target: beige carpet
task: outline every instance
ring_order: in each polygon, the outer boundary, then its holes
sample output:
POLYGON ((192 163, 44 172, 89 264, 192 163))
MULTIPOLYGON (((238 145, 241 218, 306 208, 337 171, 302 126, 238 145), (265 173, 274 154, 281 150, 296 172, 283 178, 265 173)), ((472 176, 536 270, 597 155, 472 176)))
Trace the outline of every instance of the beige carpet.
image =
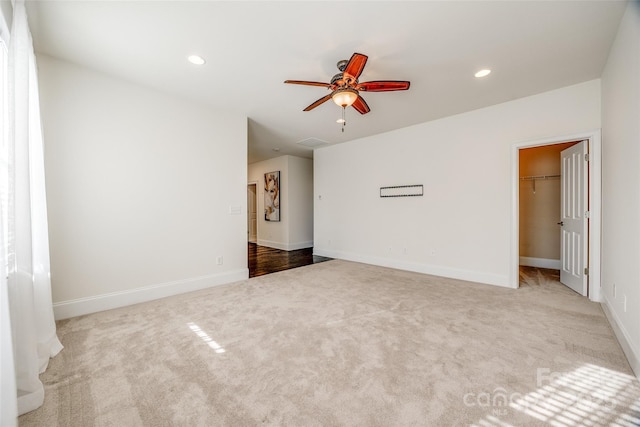
POLYGON ((494 426, 549 425, 557 426, 640 425, 640 388, 599 306, 557 283, 551 271, 523 269, 521 289, 512 290, 336 260, 184 295, 58 322, 58 333, 65 347, 42 376, 46 389, 45 406, 18 419, 21 426, 241 426, 272 425, 307 426, 343 425, 347 426, 460 425, 494 426))

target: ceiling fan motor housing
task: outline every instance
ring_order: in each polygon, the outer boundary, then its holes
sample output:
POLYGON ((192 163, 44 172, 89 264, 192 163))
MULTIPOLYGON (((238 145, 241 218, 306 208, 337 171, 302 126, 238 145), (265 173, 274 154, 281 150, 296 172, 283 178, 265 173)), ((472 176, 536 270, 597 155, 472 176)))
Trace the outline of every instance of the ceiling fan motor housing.
MULTIPOLYGON (((335 75, 334 75, 331 80, 331 85, 334 85, 339 87, 348 86, 348 82, 344 79, 344 73, 339 73, 335 75)), ((359 83, 357 79, 352 83, 356 84, 359 83)))

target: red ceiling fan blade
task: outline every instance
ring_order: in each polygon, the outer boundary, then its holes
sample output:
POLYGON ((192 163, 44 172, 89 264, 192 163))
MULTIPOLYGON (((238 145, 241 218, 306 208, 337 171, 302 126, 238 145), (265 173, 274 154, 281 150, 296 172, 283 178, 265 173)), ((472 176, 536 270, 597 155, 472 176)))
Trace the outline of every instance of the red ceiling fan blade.
POLYGON ((319 99, 304 109, 303 111, 309 111, 313 109, 322 104, 330 99, 331 99, 333 93, 331 93, 319 99))
POLYGON ((283 83, 290 84, 306 85, 313 86, 317 86, 329 88, 331 85, 330 83, 316 82, 308 81, 288 80, 287 80, 283 83))
POLYGON ((357 90, 360 90, 370 92, 377 92, 392 91, 405 90, 409 89, 410 85, 410 81, 371 81, 362 83, 357 86, 357 90))
POLYGON ((345 68, 344 73, 349 75, 353 77, 353 78, 357 80, 362 72, 366 64, 368 57, 365 55, 358 53, 354 53, 345 68))
POLYGON ((352 105, 359 113, 364 114, 368 113, 370 110, 369 106, 367 104, 363 98, 359 95, 358 96, 358 97, 354 103, 352 105))

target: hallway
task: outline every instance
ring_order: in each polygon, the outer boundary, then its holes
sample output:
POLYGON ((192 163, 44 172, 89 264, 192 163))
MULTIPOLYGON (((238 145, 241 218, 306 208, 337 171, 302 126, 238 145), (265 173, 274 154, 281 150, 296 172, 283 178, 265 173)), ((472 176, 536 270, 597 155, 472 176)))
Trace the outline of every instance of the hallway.
POLYGON ((255 277, 267 274, 303 266, 330 260, 331 258, 313 255, 313 248, 306 248, 298 250, 288 251, 258 245, 254 243, 248 243, 249 277, 255 277))

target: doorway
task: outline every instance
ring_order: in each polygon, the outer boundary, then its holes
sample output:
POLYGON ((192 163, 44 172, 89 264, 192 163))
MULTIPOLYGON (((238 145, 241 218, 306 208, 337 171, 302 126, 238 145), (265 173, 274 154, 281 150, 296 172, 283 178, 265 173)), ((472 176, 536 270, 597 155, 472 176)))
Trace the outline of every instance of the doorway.
POLYGON ((258 234, 257 229, 257 182, 250 182, 247 186, 247 228, 248 242, 252 243, 256 243, 258 234))
MULTIPOLYGON (((570 197, 573 191, 568 191, 568 183, 573 183, 570 169, 563 160, 568 149, 582 143, 579 141, 563 143, 524 148, 519 150, 519 252, 520 266, 549 269, 561 271, 561 283, 579 293, 587 296, 586 277, 581 267, 586 250, 575 243, 588 241, 581 239, 585 233, 581 233, 577 236, 567 236, 567 232, 575 221, 573 214, 569 219, 565 213, 567 205, 574 207, 572 201, 583 203, 584 198, 581 193, 579 198, 570 197)), ((579 219, 583 218, 583 210, 581 206, 579 219)), ((587 142, 583 142, 579 148, 585 148, 587 142)))
MULTIPOLYGON (((600 234, 601 184, 601 147, 600 130, 595 130, 578 134, 525 142, 516 143, 512 144, 512 225, 511 274, 510 272, 511 286, 515 288, 519 287, 520 249, 521 238, 525 244, 528 236, 521 236, 520 195, 522 191, 534 192, 534 188, 539 196, 544 188, 540 184, 546 182, 540 178, 535 181, 531 178, 537 175, 523 175, 520 170, 520 158, 521 150, 565 144, 585 140, 589 155, 587 163, 588 167, 586 199, 589 220, 587 226, 588 245, 585 257, 580 266, 585 268, 588 275, 588 286, 585 291, 591 301, 600 301, 600 246, 601 238, 600 234), (521 181, 520 177, 529 178, 521 181)), ((557 262, 550 265, 539 265, 544 268, 557 268, 557 262)), ((549 177, 549 181, 561 177, 549 177)), ((560 218, 560 209, 556 216, 560 218)), ((559 175, 551 172, 550 176, 559 175)), ((556 222, 563 222, 559 218, 556 222)), ((553 223, 558 227, 562 225, 553 223)))

